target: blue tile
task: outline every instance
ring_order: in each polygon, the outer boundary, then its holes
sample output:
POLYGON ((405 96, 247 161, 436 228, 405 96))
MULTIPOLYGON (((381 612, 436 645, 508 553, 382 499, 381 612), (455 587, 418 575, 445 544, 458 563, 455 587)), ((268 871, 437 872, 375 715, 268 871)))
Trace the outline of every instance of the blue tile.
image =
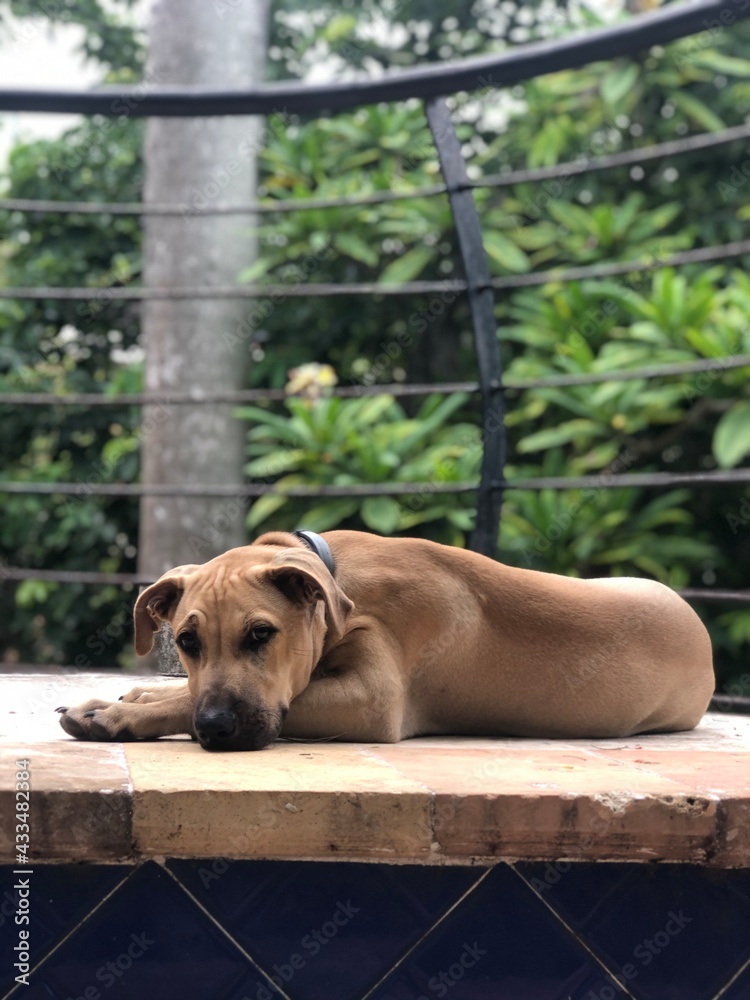
MULTIPOLYGON (((40 865, 36 864, 31 875, 14 875, 12 866, 0 866, 0 884, 7 887, 0 901, 0 928, 3 938, 16 938, 15 919, 17 903, 13 887, 21 879, 29 879, 29 925, 20 925, 20 929, 30 929, 31 965, 35 965, 133 869, 127 866, 85 865, 40 865)), ((0 997, 10 988, 18 970, 9 969, 3 965, 0 969, 0 997)))
POLYGON ((16 987, 16 991, 8 996, 12 996, 12 1000, 20 1000, 21 997, 25 1000, 60 1000, 59 997, 51 992, 48 987, 36 981, 33 974, 29 981, 29 986, 19 985, 16 987))
POLYGON ((726 993, 722 995, 721 1000, 750 1000, 750 966, 740 974, 735 982, 729 988, 726 993))
MULTIPOLYGON (((170 868, 257 961, 296 1000, 327 997, 343 1000, 358 998, 382 976, 481 876, 482 869, 457 867, 393 866, 349 863, 206 861, 170 861, 170 868)), ((249 983, 246 995, 249 1000, 264 1000, 261 980, 249 983)))
MULTIPOLYGON (((750 956, 750 871, 718 871, 690 865, 604 864, 578 864, 570 865, 518 864, 517 869, 616 972, 621 972, 638 1000, 709 1000, 750 956)), ((588 1000, 606 1000, 610 993, 603 984, 588 1000)))
POLYGON ((403 963, 373 995, 373 1000, 432 1000, 447 996, 451 1000, 581 1000, 601 978, 601 968, 508 866, 500 864, 403 963))
POLYGON ((204 1000, 208 997, 228 997, 248 978, 252 968, 245 957, 199 909, 169 875, 152 862, 138 869, 69 940, 48 958, 34 976, 36 989, 47 987, 58 1000, 95 1000, 137 997, 178 997, 182 1000, 204 1000))

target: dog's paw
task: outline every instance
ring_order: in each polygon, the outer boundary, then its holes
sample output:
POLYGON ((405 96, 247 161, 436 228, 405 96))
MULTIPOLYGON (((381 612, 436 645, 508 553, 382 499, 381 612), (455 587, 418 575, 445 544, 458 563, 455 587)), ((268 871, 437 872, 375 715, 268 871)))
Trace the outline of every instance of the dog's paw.
POLYGON ((128 726, 127 712, 120 703, 113 703, 94 699, 73 708, 61 707, 55 710, 60 714, 60 723, 65 732, 79 740, 100 741, 132 741, 138 738, 128 726))

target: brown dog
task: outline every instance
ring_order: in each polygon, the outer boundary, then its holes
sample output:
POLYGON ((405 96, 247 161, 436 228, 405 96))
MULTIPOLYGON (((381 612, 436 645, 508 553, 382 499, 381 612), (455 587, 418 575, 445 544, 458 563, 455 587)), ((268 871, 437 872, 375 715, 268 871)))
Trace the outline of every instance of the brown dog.
POLYGON ((151 691, 136 689, 115 704, 96 700, 62 711, 62 728, 79 739, 102 740, 150 739, 172 734, 193 733, 205 749, 262 749, 280 736, 390 742, 421 734, 594 738, 691 729, 703 715, 714 688, 710 640, 699 618, 681 598, 660 583, 633 578, 583 580, 509 567, 472 552, 417 539, 390 539, 353 531, 333 531, 324 535, 335 560, 335 577, 300 537, 275 531, 200 565, 177 567, 143 592, 135 605, 135 643, 138 654, 147 654, 163 621, 171 623, 188 682, 151 691))

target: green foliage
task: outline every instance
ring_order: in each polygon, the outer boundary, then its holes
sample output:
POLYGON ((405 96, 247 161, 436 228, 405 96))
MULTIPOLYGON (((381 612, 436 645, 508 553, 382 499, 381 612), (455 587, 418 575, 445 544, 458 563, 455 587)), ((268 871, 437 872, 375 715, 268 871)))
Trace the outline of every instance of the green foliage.
POLYGON ((302 527, 318 531, 341 527, 375 531, 383 534, 418 533, 428 524, 430 537, 458 545, 473 521, 470 502, 437 492, 439 485, 475 481, 481 454, 481 435, 475 426, 455 422, 455 413, 466 403, 466 395, 455 394, 447 398, 429 396, 411 419, 390 395, 381 395, 357 399, 321 398, 310 400, 292 397, 286 401, 287 416, 256 407, 242 408, 237 415, 255 424, 248 433, 249 453, 253 458, 245 470, 251 478, 274 484, 278 492, 261 497, 252 505, 247 522, 250 531, 278 527, 302 527), (394 482, 424 484, 421 490, 396 496, 379 496, 366 499, 323 497, 317 503, 283 496, 283 490, 304 484, 341 487, 394 482))
MULTIPOLYGON (((40 4, 39 0, 0 0, 0 45, 22 41, 30 35, 20 32, 18 36, 9 24, 8 13, 24 22, 33 19, 25 31, 48 30, 49 23, 62 25, 77 24, 85 30, 80 48, 83 55, 115 71, 124 69, 132 71, 142 67, 144 51, 142 35, 134 21, 100 0, 53 0, 40 4), (42 17, 47 24, 38 25, 42 17)), ((137 0, 119 0, 120 4, 128 10, 136 6, 137 0)))
POLYGON ((695 538, 693 514, 685 507, 691 496, 687 490, 671 490, 655 496, 633 488, 605 489, 603 485, 580 490, 514 491, 503 508, 503 535, 508 561, 524 567, 579 576, 649 576, 676 588, 689 584, 695 563, 717 565, 719 552, 708 531, 695 538))
POLYGON ((713 451, 720 468, 730 468, 739 464, 742 459, 750 453, 750 401, 742 400, 731 407, 722 417, 716 427, 713 440, 713 451))
MULTIPOLYGON (((0 300, 0 391, 57 392, 138 391, 141 377, 126 360, 138 350, 139 318, 132 306, 110 300, 108 289, 140 279, 140 223, 136 217, 2 213, 3 242, 0 246, 0 279, 4 285, 91 286, 91 299, 83 302, 0 300)), ((62 567, 71 570, 134 571, 138 508, 128 499, 92 497, 91 485, 137 479, 140 411, 133 407, 4 407, 0 424, 0 450, 4 457, 2 479, 79 483, 75 497, 4 495, 0 534, 1 563, 39 569, 62 567)), ((123 607, 129 599, 121 588, 32 582, 0 584, 4 608, 1 658, 36 663, 62 662, 84 666, 111 665, 120 658, 125 634, 123 607)), ((123 119, 93 118, 65 131, 58 139, 19 143, 11 153, 3 186, 8 197, 43 199, 139 201, 141 189, 140 151, 142 123, 123 119)), ((57 6, 61 20, 84 24, 86 43, 101 61, 118 69, 119 80, 137 79, 140 49, 131 28, 116 28, 115 14, 103 14, 96 2, 57 6)), ((13 3, 13 13, 38 16, 37 5, 13 3)))

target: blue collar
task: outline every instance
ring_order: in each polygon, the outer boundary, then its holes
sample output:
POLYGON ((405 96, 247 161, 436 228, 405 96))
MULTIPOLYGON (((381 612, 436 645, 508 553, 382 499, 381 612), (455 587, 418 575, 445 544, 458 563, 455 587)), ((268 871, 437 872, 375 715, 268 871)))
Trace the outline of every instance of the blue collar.
POLYGON ((335 575, 335 562, 330 548, 327 542, 318 534, 314 532, 305 530, 297 530, 292 533, 299 538, 314 552, 318 555, 333 577, 335 575))

